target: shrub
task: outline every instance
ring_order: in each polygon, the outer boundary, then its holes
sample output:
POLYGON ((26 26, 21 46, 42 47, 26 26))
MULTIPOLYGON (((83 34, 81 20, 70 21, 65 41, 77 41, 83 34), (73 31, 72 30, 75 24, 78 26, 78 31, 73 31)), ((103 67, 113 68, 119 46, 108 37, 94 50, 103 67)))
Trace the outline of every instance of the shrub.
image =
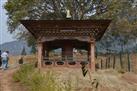
POLYGON ((22 64, 20 68, 13 76, 14 81, 25 83, 28 82, 26 81, 30 79, 28 79, 30 75, 34 70, 34 65, 32 64, 24 64, 23 66, 22 64))
POLYGON ((72 86, 71 79, 65 81, 65 84, 62 82, 57 81, 56 74, 53 73, 53 71, 47 71, 46 74, 43 73, 37 70, 34 70, 34 65, 32 64, 24 64, 26 65, 22 65, 20 69, 15 73, 13 77, 16 82, 20 82, 25 85, 28 86, 29 91, 72 91, 72 86))
POLYGON ((31 75, 31 80, 29 81, 29 85, 31 89, 31 91, 62 91, 62 89, 58 84, 56 81, 56 77, 55 79, 53 72, 50 71, 46 73, 46 75, 43 74, 37 71, 38 72, 33 73, 32 77, 31 75))

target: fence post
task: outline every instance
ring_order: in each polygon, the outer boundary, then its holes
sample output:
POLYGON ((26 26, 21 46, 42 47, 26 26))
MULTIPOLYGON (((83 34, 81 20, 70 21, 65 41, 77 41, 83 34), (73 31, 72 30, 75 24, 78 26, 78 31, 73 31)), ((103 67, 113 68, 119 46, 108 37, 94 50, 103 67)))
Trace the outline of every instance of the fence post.
POLYGON ((115 69, 115 66, 116 58, 114 54, 113 65, 113 69, 115 69))
POLYGON ((110 55, 108 58, 108 68, 110 68, 110 55))
POLYGON ((123 69, 123 65, 122 58, 122 53, 120 51, 120 63, 121 69, 123 69))
POLYGON ((108 67, 108 62, 106 57, 106 70, 108 67))
POLYGON ((101 70, 103 67, 103 60, 101 58, 101 70))
POLYGON ((128 53, 128 70, 130 73, 131 69, 130 60, 130 56, 128 51, 127 55, 128 53))

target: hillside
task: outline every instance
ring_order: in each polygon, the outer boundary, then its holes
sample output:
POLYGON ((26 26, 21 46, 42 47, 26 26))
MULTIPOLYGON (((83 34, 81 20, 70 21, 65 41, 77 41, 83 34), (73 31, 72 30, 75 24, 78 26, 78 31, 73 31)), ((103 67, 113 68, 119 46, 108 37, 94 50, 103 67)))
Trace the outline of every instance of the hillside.
MULTIPOLYGON (((11 55, 20 55, 22 51, 22 50, 25 46, 25 50, 27 54, 32 54, 30 53, 31 49, 31 48, 26 45, 28 44, 24 41, 11 41, 13 42, 9 42, 2 44, 0 44, 0 50, 5 51, 3 50, 8 50, 9 51, 11 55)), ((100 44, 98 43, 96 44, 97 50, 95 50, 99 53, 106 53, 106 51, 107 53, 106 48, 102 48, 100 44)), ((131 52, 135 51, 136 47, 135 45, 130 45, 125 49, 128 50, 130 52, 131 52)), ((111 53, 115 52, 116 53, 120 52, 121 48, 122 47, 119 46, 115 47, 111 47, 111 50, 115 50, 111 53)))
POLYGON ((31 54, 30 53, 31 48, 27 46, 27 43, 23 41, 11 41, 13 42, 8 42, 0 45, 0 50, 5 51, 3 50, 8 50, 9 51, 11 55, 20 55, 22 51, 23 48, 25 48, 27 54, 31 54))

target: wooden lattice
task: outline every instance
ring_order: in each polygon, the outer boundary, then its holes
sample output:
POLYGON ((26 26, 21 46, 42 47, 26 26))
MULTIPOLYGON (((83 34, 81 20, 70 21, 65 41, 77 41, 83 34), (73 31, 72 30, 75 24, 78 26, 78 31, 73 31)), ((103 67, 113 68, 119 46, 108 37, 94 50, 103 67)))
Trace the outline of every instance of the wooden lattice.
POLYGON ((103 35, 110 22, 110 20, 25 20, 21 21, 21 22, 32 34, 36 39, 39 39, 43 37, 54 37, 61 38, 68 37, 68 38, 84 36, 88 36, 95 39, 96 40, 100 40, 100 39, 103 35))

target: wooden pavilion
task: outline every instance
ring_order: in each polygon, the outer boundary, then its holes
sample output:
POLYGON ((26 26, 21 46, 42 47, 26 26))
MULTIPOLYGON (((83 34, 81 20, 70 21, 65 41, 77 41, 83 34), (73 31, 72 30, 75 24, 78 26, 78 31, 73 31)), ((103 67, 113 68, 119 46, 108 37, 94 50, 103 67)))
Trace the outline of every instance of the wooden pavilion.
POLYGON ((49 65, 56 66, 66 66, 73 65, 73 67, 76 66, 80 66, 80 64, 85 63, 94 71, 95 69, 95 41, 99 41, 105 32, 111 21, 112 20, 21 20, 21 22, 35 38, 37 40, 38 56, 38 66, 39 68, 49 66, 49 65), (87 57, 89 58, 87 59, 83 59, 83 61, 81 63, 77 58, 74 62, 73 53, 73 48, 84 49, 88 51, 87 57), (62 59, 60 60, 51 60, 47 57, 49 57, 49 51, 56 49, 61 47, 62 51, 62 56, 61 54, 62 59))

